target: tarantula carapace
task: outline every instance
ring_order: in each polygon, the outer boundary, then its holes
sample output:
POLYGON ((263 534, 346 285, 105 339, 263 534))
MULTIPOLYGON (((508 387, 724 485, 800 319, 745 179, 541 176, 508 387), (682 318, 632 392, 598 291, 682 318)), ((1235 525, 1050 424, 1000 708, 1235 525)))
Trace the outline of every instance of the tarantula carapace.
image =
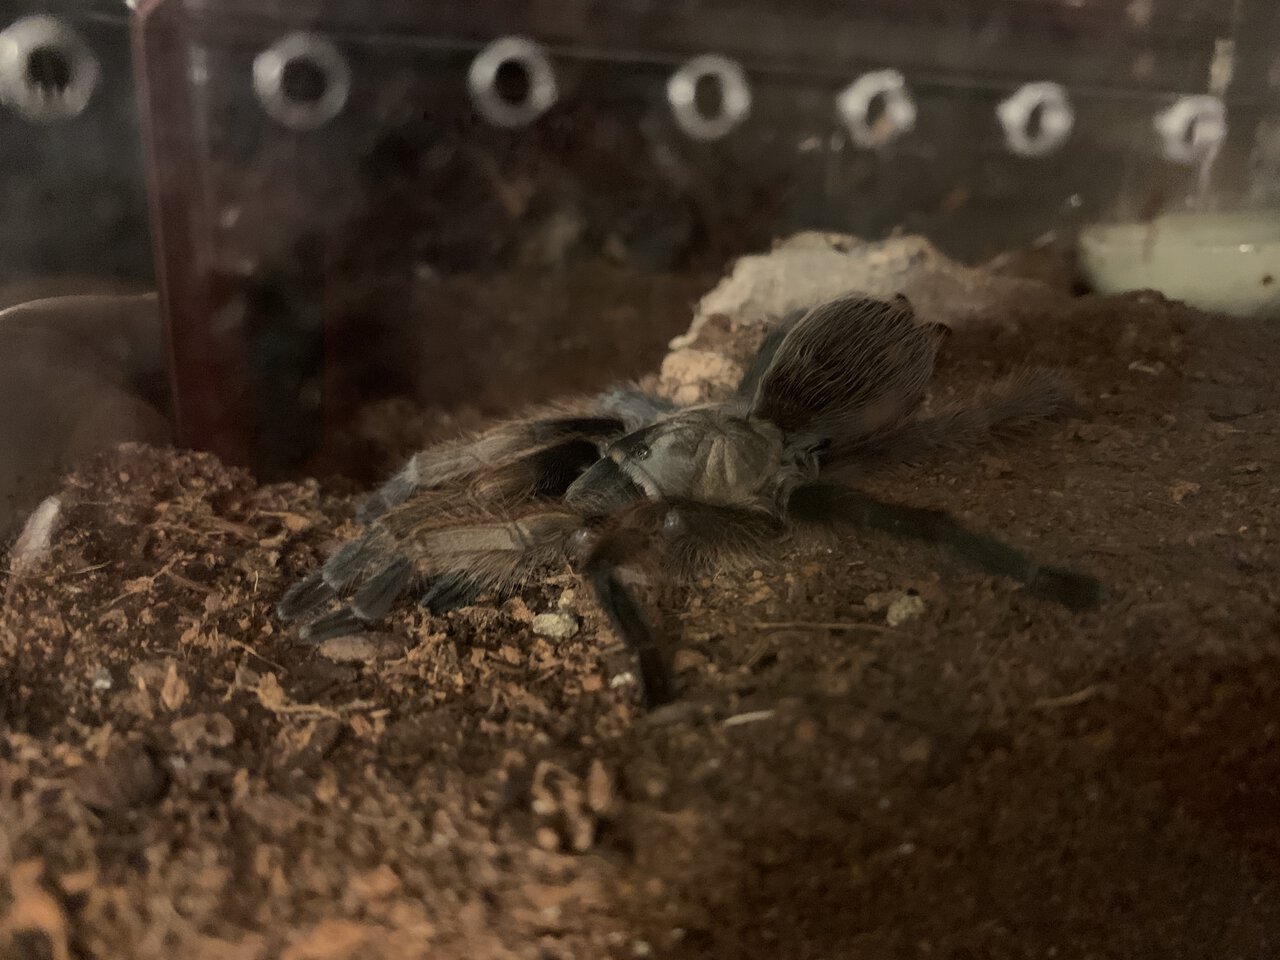
POLYGON ((433 614, 467 604, 484 593, 506 594, 539 569, 570 563, 586 576, 615 630, 638 658, 644 695, 650 705, 669 701, 675 693, 667 655, 623 577, 626 569, 646 562, 666 576, 685 577, 732 559, 756 556, 791 532, 839 526, 877 530, 943 545, 983 572, 1014 578, 1032 594, 1079 611, 1098 605, 1101 591, 1095 579, 1057 567, 1041 566, 1014 548, 963 527, 944 512, 879 502, 849 485, 871 469, 967 448, 1069 410, 1070 394, 1053 373, 1032 369, 1005 381, 981 404, 920 413, 943 328, 918 323, 904 297, 889 302, 849 296, 788 317, 768 334, 732 398, 720 404, 680 408, 638 390, 622 389, 423 450, 361 508, 364 536, 341 547, 320 569, 291 589, 278 605, 281 618, 306 620, 301 634, 312 641, 351 632, 383 618, 400 598, 414 590, 433 614))

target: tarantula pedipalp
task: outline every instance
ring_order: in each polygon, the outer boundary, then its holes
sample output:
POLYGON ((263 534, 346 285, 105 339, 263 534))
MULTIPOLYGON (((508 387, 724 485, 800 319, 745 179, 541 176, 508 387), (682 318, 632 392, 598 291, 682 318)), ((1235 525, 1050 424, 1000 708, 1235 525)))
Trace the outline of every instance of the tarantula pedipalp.
POLYGON ((947 547, 984 572, 1016 579, 1032 594, 1079 611, 1097 606, 1102 596, 1097 580, 1062 568, 1042 566, 1012 547, 963 527, 945 512, 880 502, 848 485, 874 468, 964 449, 1069 410, 1069 393, 1053 373, 1031 369, 1000 384, 983 404, 919 414, 938 351, 939 329, 917 323, 905 298, 883 301, 848 296, 790 316, 768 334, 734 395, 726 403, 682 408, 628 388, 426 449, 363 505, 364 536, 343 546, 317 571, 291 589, 278 604, 281 618, 306 621, 301 634, 311 641, 348 633, 381 619, 415 587, 434 614, 469 603, 484 593, 507 594, 538 569, 567 562, 583 571, 616 631, 638 658, 647 703, 664 703, 675 695, 667 654, 620 574, 646 558, 667 576, 685 577, 729 559, 757 556, 792 530, 847 525, 919 539, 947 547))

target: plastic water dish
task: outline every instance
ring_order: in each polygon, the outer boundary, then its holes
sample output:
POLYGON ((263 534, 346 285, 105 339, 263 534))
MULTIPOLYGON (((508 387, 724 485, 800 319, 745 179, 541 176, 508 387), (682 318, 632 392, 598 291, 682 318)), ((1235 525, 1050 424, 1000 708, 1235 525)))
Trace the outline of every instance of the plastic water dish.
POLYGON ((1093 290, 1105 294, 1151 289, 1202 310, 1241 316, 1265 316, 1280 319, 1280 209, 1257 212, 1210 214, 1167 214, 1145 222, 1090 225, 1082 231, 1079 240, 1080 264, 1093 290))

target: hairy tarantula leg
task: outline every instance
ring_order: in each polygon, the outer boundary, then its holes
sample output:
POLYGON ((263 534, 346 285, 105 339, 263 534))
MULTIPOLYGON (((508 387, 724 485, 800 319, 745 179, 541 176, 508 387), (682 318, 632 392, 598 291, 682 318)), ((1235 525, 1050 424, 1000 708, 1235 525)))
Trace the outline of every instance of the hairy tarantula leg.
POLYGON ((879 501, 853 489, 822 484, 799 487, 791 496, 787 509, 795 519, 819 523, 837 521, 948 547, 986 573, 1009 577, 1023 583, 1029 593, 1076 611, 1094 609, 1102 603, 1101 584, 1094 578, 1059 567, 1042 567, 1025 554, 995 539, 967 529, 943 511, 897 505, 879 501))
POLYGON ((357 633, 365 629, 367 624, 348 607, 342 607, 303 626, 300 631, 300 637, 307 642, 319 643, 332 638, 357 633))
POLYGON ((380 539, 372 534, 368 534, 363 537, 345 544, 327 560, 320 570, 325 583, 337 594, 344 594, 350 591, 365 575, 370 567, 383 555, 384 549, 380 539))
MULTIPOLYGON (((675 681, 667 653, 659 643, 642 609, 619 576, 619 568, 648 546, 649 537, 640 531, 624 527, 605 536, 591 551, 585 563, 585 569, 598 603, 616 632, 637 659, 643 696, 647 707, 656 707, 672 701, 676 698, 675 681)), ((640 512, 651 513, 646 503, 640 512)))
MULTIPOLYGON (((387 564, 388 555, 395 561, 395 551, 390 548, 382 532, 370 532, 363 537, 345 544, 326 561, 319 571, 314 572, 287 591, 277 605, 277 614, 282 620, 291 621, 303 619, 335 598, 345 595, 368 577, 370 570, 375 570, 380 576, 397 563, 387 564)), ((371 588, 368 597, 372 602, 375 591, 371 588)))
POLYGON ((600 396, 597 401, 600 410, 603 414, 620 419, 625 424, 622 432, 628 433, 650 424, 677 409, 676 405, 668 399, 651 394, 633 386, 618 386, 600 396))
POLYGON ((405 466, 380 488, 370 495, 358 506, 356 517, 359 522, 367 525, 393 508, 407 501, 417 489, 415 459, 411 459, 405 466))
POLYGON ((349 604, 305 624, 300 631, 301 639, 313 642, 319 642, 329 638, 357 632, 385 617, 398 599, 408 591, 413 579, 413 566, 407 558, 397 558, 366 580, 356 592, 349 604))
POLYGON ((735 396, 738 401, 748 403, 755 397, 762 379, 771 364, 785 338, 808 311, 803 308, 789 313, 767 332, 764 339, 753 356, 736 389, 735 396))
POLYGON ((419 602, 433 615, 437 616, 470 604, 485 591, 486 585, 483 581, 456 571, 441 576, 433 582, 419 602))
POLYGON ((666 654, 658 642, 642 609, 620 579, 615 566, 607 562, 589 564, 589 574, 594 594, 615 630, 637 658, 645 704, 651 708, 672 702, 677 694, 673 673, 666 654))
POLYGON ((823 455, 824 467, 838 470, 847 464, 861 470, 898 463, 918 462, 944 451, 962 451, 1015 434, 1034 425, 1078 412, 1068 384, 1055 370, 1032 368, 1013 375, 998 384, 984 402, 966 407, 949 407, 928 416, 904 422, 882 432, 837 445, 823 455))
POLYGON ((569 438, 596 438, 618 433, 626 428, 622 420, 614 416, 580 416, 542 419, 530 422, 530 432, 535 444, 547 443, 569 438))
POLYGON ((358 510, 357 519, 366 525, 405 502, 420 490, 435 489, 473 477, 482 471, 528 451, 533 451, 529 465, 532 472, 531 481, 538 486, 554 484, 564 469, 549 450, 561 450, 570 462, 582 459, 582 451, 589 446, 593 460, 598 453, 595 442, 625 431, 627 423, 621 415, 585 415, 553 417, 501 425, 472 439, 446 442, 415 454, 395 476, 365 501, 358 510), (542 452, 537 447, 549 447, 542 452))
POLYGON ((299 619, 324 605, 338 595, 324 580, 323 575, 320 571, 316 571, 297 583, 286 592, 278 603, 276 609, 277 615, 280 619, 288 621, 299 619))
POLYGON ((277 615, 284 620, 297 620, 312 612, 349 589, 363 573, 366 563, 375 556, 374 548, 364 539, 346 543, 327 560, 320 570, 310 575, 290 589, 277 605, 277 615))
POLYGON ((785 530, 783 523, 769 513, 687 500, 639 503, 618 517, 618 525, 604 535, 589 552, 584 568, 597 599, 616 632, 637 658, 646 703, 653 707, 674 699, 677 692, 667 649, 653 629, 639 604, 620 578, 620 570, 645 554, 665 575, 683 578, 716 567, 722 562, 739 562, 762 555, 785 530))
POLYGON ((413 580, 413 567, 408 559, 402 557, 393 561, 368 580, 357 590, 350 604, 352 612, 363 621, 370 622, 381 620, 388 614, 394 605, 409 589, 413 580))

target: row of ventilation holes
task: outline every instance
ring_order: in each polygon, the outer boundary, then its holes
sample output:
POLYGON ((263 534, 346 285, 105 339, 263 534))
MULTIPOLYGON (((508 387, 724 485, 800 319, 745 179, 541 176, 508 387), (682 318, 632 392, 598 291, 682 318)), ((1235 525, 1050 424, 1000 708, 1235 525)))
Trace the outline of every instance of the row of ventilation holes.
MULTIPOLYGON (((48 16, 30 16, 0 32, 0 99, 32 121, 49 122, 71 118, 84 110, 99 79, 99 63, 83 40, 63 22, 48 16)), ((279 122, 295 130, 317 129, 333 119, 344 107, 351 88, 351 72, 346 60, 332 43, 320 35, 298 32, 284 37, 254 58, 253 87, 264 109, 279 122)), ((532 40, 512 35, 493 41, 474 58, 468 74, 468 88, 475 108, 489 121, 505 128, 531 124, 554 105, 558 96, 556 76, 545 50, 532 40)), ((742 66, 727 57, 710 54, 689 59, 667 80, 667 99, 677 124, 692 138, 709 142, 723 138, 749 117, 753 97, 742 66)), ((837 96, 836 107, 855 145, 866 148, 882 147, 914 128, 917 108, 902 73, 889 69, 863 73, 837 96)), ((1064 87, 1052 82, 1026 83, 996 108, 1009 150, 1018 155, 1032 158, 1052 154, 1067 141, 1074 125, 1074 113, 1064 87)), ((1154 119, 1167 159, 1180 163, 1195 163, 1213 156, 1226 134, 1225 105, 1213 95, 1184 96, 1154 119)))

